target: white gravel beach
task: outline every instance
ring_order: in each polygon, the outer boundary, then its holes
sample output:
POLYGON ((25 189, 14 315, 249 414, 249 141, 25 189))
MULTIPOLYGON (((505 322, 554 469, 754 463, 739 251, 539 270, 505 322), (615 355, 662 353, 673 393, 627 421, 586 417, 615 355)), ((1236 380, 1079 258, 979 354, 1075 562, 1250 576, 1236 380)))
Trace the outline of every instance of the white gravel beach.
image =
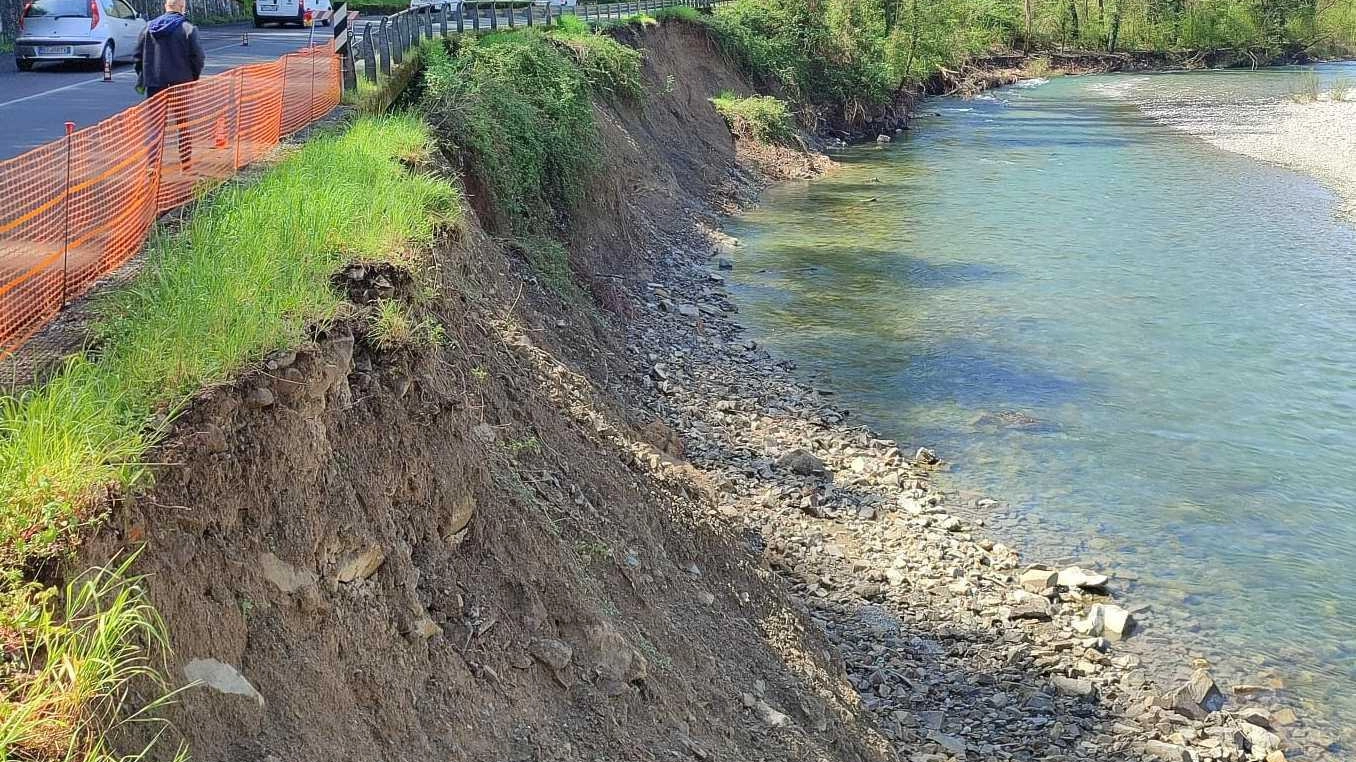
POLYGON ((1261 103, 1217 105, 1145 104, 1143 110, 1157 120, 1195 135, 1220 148, 1291 168, 1318 178, 1330 186, 1342 197, 1343 214, 1356 220, 1356 100, 1333 101, 1326 94, 1317 101, 1304 103, 1288 101, 1261 103))

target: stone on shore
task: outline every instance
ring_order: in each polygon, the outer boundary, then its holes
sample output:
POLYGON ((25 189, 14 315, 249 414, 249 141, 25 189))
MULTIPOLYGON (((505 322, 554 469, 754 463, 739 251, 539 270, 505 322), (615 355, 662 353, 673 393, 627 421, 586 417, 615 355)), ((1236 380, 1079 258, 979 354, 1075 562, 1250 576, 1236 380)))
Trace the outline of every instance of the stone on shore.
POLYGON ((1111 641, 1120 641, 1129 635, 1134 623, 1133 617, 1127 610, 1112 604, 1097 603, 1092 606, 1086 617, 1074 622, 1073 627, 1080 634, 1096 637, 1103 637, 1111 641))
POLYGON ((1102 588, 1109 582, 1109 576, 1087 571, 1078 567, 1069 567, 1058 572, 1057 584, 1064 587, 1089 589, 1102 588))
POLYGON ((1022 588, 1033 593, 1040 593, 1054 587, 1059 575, 1055 570, 1033 567, 1022 573, 1019 579, 1022 588))
POLYGON ((821 459, 803 449, 796 449, 782 455, 777 462, 778 466, 800 475, 806 476, 823 473, 825 469, 825 464, 821 459))

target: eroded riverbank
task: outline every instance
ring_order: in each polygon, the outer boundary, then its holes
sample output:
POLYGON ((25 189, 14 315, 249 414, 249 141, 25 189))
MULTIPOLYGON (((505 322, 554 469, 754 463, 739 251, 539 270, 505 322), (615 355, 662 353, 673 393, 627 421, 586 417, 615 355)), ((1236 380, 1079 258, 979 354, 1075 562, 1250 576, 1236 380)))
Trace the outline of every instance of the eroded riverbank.
POLYGON ((1347 443, 1331 428, 1348 403, 1323 375, 1336 349, 1334 313, 1344 304, 1341 254, 1356 235, 1332 219, 1331 195, 1306 178, 1197 145, 1194 139, 1148 120, 1127 100, 1082 91, 1131 79, 1100 75, 996 93, 973 101, 934 101, 902 145, 856 148, 841 155, 842 170, 825 179, 773 188, 763 204, 730 226, 741 239, 735 292, 755 337, 840 393, 840 403, 900 441, 935 447, 953 466, 931 481, 956 497, 1003 500, 984 516, 990 534, 1046 557, 1112 570, 1127 602, 1147 606, 1144 631, 1124 646, 1158 652, 1173 680, 1187 679, 1192 664, 1209 664, 1236 709, 1256 700, 1295 707, 1299 724, 1282 730, 1313 756, 1343 759, 1349 656, 1341 583, 1347 443))

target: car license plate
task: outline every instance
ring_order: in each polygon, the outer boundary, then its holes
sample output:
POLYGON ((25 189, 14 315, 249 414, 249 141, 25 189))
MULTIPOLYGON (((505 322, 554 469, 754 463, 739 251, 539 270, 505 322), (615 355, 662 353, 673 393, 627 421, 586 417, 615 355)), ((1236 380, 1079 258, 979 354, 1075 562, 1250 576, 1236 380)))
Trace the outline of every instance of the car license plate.
POLYGON ((262 11, 269 12, 275 12, 279 9, 277 5, 261 5, 260 7, 262 11))
POLYGON ((72 46, 39 46, 36 53, 41 56, 68 56, 72 55, 72 46))

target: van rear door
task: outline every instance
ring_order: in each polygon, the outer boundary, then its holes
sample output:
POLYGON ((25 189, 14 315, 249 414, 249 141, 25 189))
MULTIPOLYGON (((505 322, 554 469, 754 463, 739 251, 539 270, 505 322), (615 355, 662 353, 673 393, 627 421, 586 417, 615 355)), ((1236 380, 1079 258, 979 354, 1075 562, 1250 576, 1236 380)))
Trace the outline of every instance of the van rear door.
POLYGON ((258 16, 279 19, 300 19, 299 0, 258 0, 256 7, 258 16))

